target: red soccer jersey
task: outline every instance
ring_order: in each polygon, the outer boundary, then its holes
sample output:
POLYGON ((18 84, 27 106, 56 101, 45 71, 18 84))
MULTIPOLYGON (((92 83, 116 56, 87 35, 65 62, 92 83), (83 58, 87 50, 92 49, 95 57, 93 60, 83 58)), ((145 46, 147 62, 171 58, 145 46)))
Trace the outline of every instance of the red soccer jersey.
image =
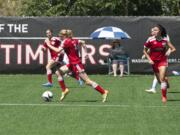
POLYGON ((156 39, 153 35, 151 38, 150 36, 144 45, 144 47, 149 48, 150 50, 150 56, 151 60, 156 61, 163 60, 167 59, 167 56, 165 56, 167 43, 168 39, 166 38, 164 38, 160 41, 156 40, 156 39))
POLYGON ((68 38, 64 40, 62 46, 61 47, 63 48, 69 59, 69 63, 72 64, 77 64, 81 62, 81 60, 79 56, 78 51, 77 44, 78 46, 79 42, 77 39, 75 39, 68 38))
MULTIPOLYGON (((56 37, 52 37, 50 40, 50 44, 55 47, 59 47, 60 46, 60 42, 59 38, 56 37)), ((58 53, 50 49, 48 50, 50 50, 51 58, 57 57, 58 55, 58 53)), ((49 48, 48 47, 45 41, 43 45, 45 48, 49 48)))

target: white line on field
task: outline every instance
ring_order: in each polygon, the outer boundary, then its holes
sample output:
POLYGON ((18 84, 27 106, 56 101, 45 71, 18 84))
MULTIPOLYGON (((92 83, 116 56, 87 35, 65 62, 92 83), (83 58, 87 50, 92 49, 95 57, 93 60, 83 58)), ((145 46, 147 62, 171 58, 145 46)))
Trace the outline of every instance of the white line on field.
POLYGON ((13 103, 0 103, 0 106, 55 106, 59 107, 57 106, 62 107, 112 107, 131 108, 133 107, 138 108, 159 108, 174 107, 180 107, 180 105, 124 105, 126 104, 122 105, 124 104, 110 105, 104 104, 100 105, 86 104, 61 104, 63 103, 55 104, 48 103, 46 104, 47 103, 37 104, 30 104, 32 103, 27 104, 13 103))

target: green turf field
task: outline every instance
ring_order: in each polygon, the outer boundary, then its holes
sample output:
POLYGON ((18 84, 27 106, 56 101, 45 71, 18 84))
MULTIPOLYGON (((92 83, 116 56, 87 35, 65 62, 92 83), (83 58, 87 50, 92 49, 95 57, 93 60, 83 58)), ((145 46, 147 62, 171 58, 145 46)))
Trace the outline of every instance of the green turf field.
POLYGON ((153 76, 147 75, 134 75, 121 78, 104 75, 92 75, 91 78, 95 80, 105 88, 106 88, 110 91, 107 103, 101 103, 101 95, 89 87, 80 87, 74 79, 68 78, 65 79, 71 91, 63 103, 58 102, 60 90, 54 75, 54 87, 50 89, 46 89, 41 86, 41 84, 46 82, 46 78, 45 75, 0 75, 0 135, 180 135, 180 77, 170 77, 171 88, 168 93, 168 101, 166 105, 162 105, 160 91, 155 94, 149 94, 144 91, 147 88, 149 88, 152 82, 153 76), (46 90, 52 90, 54 97, 52 102, 44 102, 41 98, 41 94, 46 90))

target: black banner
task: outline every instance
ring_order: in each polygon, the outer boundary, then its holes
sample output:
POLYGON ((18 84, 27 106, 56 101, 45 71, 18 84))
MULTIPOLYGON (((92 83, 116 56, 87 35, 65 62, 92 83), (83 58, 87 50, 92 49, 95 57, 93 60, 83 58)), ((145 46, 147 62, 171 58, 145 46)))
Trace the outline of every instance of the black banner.
POLYGON ((176 70, 180 70, 180 53, 178 53, 180 48, 179 46, 180 40, 180 17, 29 17, 1 17, 0 20, 0 73, 44 73, 47 62, 50 57, 47 52, 42 52, 40 48, 44 41, 45 36, 45 31, 49 28, 53 29, 55 36, 58 34, 59 30, 65 28, 73 30, 75 37, 85 40, 88 48, 89 59, 85 59, 82 51, 82 60, 85 65, 87 73, 108 73, 108 66, 101 63, 106 60, 109 54, 109 51, 111 40, 92 40, 88 38, 93 31, 98 28, 106 26, 113 26, 121 28, 125 31, 130 35, 132 39, 122 41, 122 44, 128 53, 130 57, 130 73, 151 73, 152 71, 151 67, 146 60, 141 59, 143 47, 144 42, 146 41, 148 37, 150 32, 150 28, 157 23, 162 24, 167 30, 171 41, 178 51, 169 57, 169 71, 176 70))

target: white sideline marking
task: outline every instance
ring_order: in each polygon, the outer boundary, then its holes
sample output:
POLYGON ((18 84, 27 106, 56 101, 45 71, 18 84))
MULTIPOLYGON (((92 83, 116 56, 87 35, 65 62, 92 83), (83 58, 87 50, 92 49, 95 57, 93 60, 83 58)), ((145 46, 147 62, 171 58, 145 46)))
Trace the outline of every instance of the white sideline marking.
POLYGON ((38 104, 29 104, 31 103, 27 104, 9 103, 0 103, 0 106, 55 106, 59 107, 57 106, 62 107, 115 107, 130 108, 134 107, 137 108, 159 108, 174 107, 180 107, 180 105, 156 105, 158 106, 154 105, 148 105, 150 106, 146 105, 148 106, 142 105, 122 105, 124 104, 118 105, 119 104, 115 105, 108 105, 106 104, 102 105, 82 104, 60 104, 62 103, 56 104, 47 104, 49 103, 45 104, 46 103, 38 104))

